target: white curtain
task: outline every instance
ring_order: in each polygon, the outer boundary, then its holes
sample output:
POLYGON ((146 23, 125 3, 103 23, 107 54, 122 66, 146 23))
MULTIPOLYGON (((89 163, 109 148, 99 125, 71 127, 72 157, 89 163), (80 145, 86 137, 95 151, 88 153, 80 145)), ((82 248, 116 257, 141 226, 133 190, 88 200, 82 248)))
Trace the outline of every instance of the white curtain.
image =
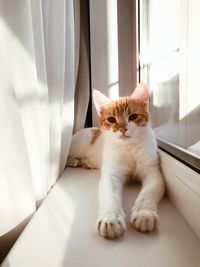
MULTIPOLYGON (((81 87, 81 81, 88 82, 85 75, 77 79, 77 74, 83 72, 79 69, 79 50, 84 55, 85 44, 84 37, 80 47, 80 0, 20 0, 16 1, 6 0, 0 0, 0 122, 1 126, 0 131, 0 212, 1 216, 0 231, 0 247, 2 239, 5 242, 5 236, 11 232, 20 225, 35 211, 37 206, 46 195, 63 171, 65 166, 73 130, 74 116, 74 99, 77 80, 79 85, 77 89, 76 95, 82 94, 81 103, 78 103, 80 111, 83 106, 82 117, 76 119, 76 127, 84 127, 83 122, 85 118, 89 95, 88 86, 81 87)), ((86 68, 86 75, 89 73, 86 68)))

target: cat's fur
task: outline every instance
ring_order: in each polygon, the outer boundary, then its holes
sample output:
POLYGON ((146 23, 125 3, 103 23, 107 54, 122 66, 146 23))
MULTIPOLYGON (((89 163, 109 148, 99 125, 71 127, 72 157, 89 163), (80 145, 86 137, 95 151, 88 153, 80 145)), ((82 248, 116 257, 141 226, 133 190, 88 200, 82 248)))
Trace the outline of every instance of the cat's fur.
POLYGON ((140 179, 142 183, 142 188, 131 211, 130 222, 135 229, 143 232, 154 230, 158 221, 157 206, 164 192, 164 184, 160 169, 156 141, 150 123, 150 116, 148 110, 148 91, 146 85, 140 83, 136 88, 131 96, 120 98, 116 101, 112 101, 95 89, 93 93, 93 99, 99 116, 100 128, 87 128, 80 131, 74 135, 71 146, 67 166, 76 167, 80 166, 91 169, 96 168, 101 168, 101 177, 99 187, 100 214, 97 223, 97 231, 102 237, 114 238, 123 234, 126 228, 126 223, 121 201, 123 185, 128 179, 136 177, 140 179))

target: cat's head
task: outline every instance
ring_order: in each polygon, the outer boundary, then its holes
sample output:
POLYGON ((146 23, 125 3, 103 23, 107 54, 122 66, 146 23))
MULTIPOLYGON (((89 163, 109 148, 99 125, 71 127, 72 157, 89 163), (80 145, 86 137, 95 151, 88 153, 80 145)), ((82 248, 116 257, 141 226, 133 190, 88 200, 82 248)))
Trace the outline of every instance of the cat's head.
POLYGON ((112 100, 100 92, 96 90, 93 91, 93 98, 96 109, 99 117, 100 127, 106 134, 109 137, 114 141, 116 141, 119 143, 127 143, 132 142, 134 138, 138 137, 143 131, 144 133, 144 128, 149 125, 150 116, 148 110, 148 90, 146 84, 139 84, 135 89, 131 96, 119 98, 118 100, 112 100))

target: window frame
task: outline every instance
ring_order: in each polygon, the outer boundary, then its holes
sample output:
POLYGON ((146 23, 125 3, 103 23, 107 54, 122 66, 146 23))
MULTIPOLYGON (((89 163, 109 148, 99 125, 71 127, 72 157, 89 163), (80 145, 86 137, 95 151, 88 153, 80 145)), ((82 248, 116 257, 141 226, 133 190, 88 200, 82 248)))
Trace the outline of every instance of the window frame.
MULTIPOLYGON (((200 174, 200 158, 198 155, 194 154, 190 151, 176 145, 164 139, 156 137, 157 141, 158 148, 177 160, 179 161, 191 169, 200 174)), ((137 23, 137 32, 138 52, 142 51, 141 50, 141 46, 142 44, 144 48, 148 46, 148 19, 149 21, 148 13, 149 8, 148 4, 148 1, 144 1, 138 0, 137 3, 137 11, 136 9, 138 22, 137 23), (141 42, 141 24, 145 25, 146 32, 145 34, 145 38, 143 35, 143 42, 141 42), (147 16, 146 18, 142 18, 141 13, 141 8, 145 9, 147 16)), ((143 60, 140 54, 138 57, 138 71, 137 75, 138 79, 138 82, 144 81, 144 80, 148 82, 149 77, 148 76, 148 66, 143 64, 143 60)))
POLYGON ((192 154, 191 152, 181 148, 163 139, 159 138, 157 138, 157 142, 158 148, 166 153, 179 161, 196 172, 200 174, 200 159, 192 154))

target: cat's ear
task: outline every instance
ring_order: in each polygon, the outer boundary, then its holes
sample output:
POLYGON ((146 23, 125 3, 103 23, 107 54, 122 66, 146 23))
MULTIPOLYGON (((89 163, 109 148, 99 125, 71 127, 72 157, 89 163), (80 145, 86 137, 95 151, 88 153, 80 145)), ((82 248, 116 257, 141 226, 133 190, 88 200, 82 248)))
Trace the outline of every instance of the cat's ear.
POLYGON ((103 107, 107 104, 111 102, 111 100, 109 98, 99 91, 95 89, 93 91, 93 98, 94 104, 96 108, 98 115, 102 115, 101 114, 103 110, 103 107))
POLYGON ((149 98, 148 89, 146 85, 147 84, 141 83, 135 88, 135 89, 131 96, 131 98, 140 102, 143 106, 147 108, 149 103, 149 98))

